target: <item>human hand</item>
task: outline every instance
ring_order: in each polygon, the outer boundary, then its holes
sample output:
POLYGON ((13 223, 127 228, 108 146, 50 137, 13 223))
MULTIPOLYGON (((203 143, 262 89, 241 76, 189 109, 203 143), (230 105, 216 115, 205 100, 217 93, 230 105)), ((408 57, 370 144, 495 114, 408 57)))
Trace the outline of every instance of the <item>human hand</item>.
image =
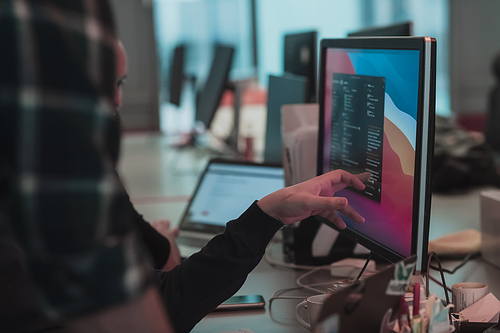
POLYGON ((370 178, 371 174, 367 172, 361 174, 355 175, 343 170, 338 169, 316 177, 304 182, 291 186, 282 189, 272 193, 258 201, 257 204, 265 213, 287 225, 304 219, 310 216, 317 215, 321 216, 329 220, 342 229, 346 228, 346 224, 338 215, 336 211, 340 212, 352 220, 357 223, 362 223, 366 220, 350 206, 347 199, 343 197, 334 197, 335 193, 347 187, 352 186, 359 190, 363 190, 365 187, 364 183, 370 178))
POLYGON ((170 246, 170 254, 167 261, 161 270, 168 271, 180 264, 181 260, 180 252, 177 245, 176 241, 179 231, 178 227, 170 228, 170 220, 156 220, 150 225, 157 231, 162 235, 169 240, 170 246))

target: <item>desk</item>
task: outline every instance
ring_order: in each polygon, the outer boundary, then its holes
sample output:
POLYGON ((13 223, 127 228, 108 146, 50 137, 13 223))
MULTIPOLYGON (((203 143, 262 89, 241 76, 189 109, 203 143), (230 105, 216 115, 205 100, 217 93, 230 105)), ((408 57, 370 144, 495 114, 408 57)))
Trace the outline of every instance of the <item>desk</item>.
MULTIPOLYGON (((178 222, 190 194, 194 190, 199 174, 211 155, 195 150, 176 151, 169 148, 165 138, 160 136, 145 136, 135 135, 124 138, 122 147, 123 153, 120 171, 130 195, 139 212, 145 215, 146 220, 151 221, 158 218, 169 218, 175 226, 178 222)), ((201 333, 226 332, 244 328, 248 328, 255 332, 309 332, 299 325, 294 316, 294 308, 299 300, 276 300, 272 306, 272 313, 266 305, 266 310, 210 314, 199 323, 192 331, 201 333)), ((430 239, 434 239, 450 233, 469 228, 480 230, 479 211, 479 188, 466 193, 451 195, 433 195, 431 214, 430 239)), ((237 294, 262 294, 267 302, 276 290, 296 286, 296 278, 304 272, 272 267, 263 260, 249 276, 247 280, 237 294)), ((471 281, 487 283, 494 294, 500 297, 500 282, 498 278, 500 271, 478 260, 474 260, 468 263, 453 275, 445 275, 448 286, 456 282, 471 281)), ((445 297, 441 287, 431 282, 430 291, 441 297, 445 297)), ((289 294, 307 296, 312 294, 297 291, 289 294)), ((281 251, 276 247, 273 252, 278 259, 281 251)), ((459 262, 447 262, 446 266, 453 267, 459 262)), ((438 279, 439 275, 434 271, 433 276, 438 279)))
MULTIPOLYGON (((431 210, 430 239, 435 239, 450 233, 465 229, 475 229, 480 231, 480 191, 494 188, 486 188, 474 189, 464 194, 444 195, 434 194, 432 199, 431 210)), ((450 288, 452 284, 465 281, 482 282, 488 284, 491 292, 500 299, 500 271, 490 265, 484 263, 479 259, 471 261, 452 275, 445 274, 446 283, 450 288)), ((440 287, 433 283, 430 284, 431 292, 435 292, 440 297, 444 297, 444 293, 440 287)), ((448 268, 454 268, 459 262, 457 261, 444 262, 444 266, 448 268)), ((440 280, 439 274, 435 272, 431 275, 440 280)))

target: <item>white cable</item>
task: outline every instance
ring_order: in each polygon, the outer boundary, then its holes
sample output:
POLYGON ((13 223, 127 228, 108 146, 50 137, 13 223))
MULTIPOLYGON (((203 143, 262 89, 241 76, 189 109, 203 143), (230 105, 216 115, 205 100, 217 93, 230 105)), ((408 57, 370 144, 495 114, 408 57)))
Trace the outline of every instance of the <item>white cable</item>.
MULTIPOLYGON (((284 292, 292 290, 304 289, 323 294, 329 291, 338 289, 342 285, 346 285, 351 284, 354 280, 354 278, 349 280, 334 280, 326 282, 307 284, 302 283, 302 280, 308 276, 318 271, 325 269, 331 270, 331 265, 314 266, 293 264, 275 260, 271 257, 271 250, 279 237, 277 233, 268 244, 265 251, 264 258, 269 265, 284 267, 295 269, 308 270, 308 271, 297 278, 296 283, 298 287, 282 289, 275 292, 269 301, 270 303, 276 299, 305 299, 301 296, 279 296, 284 292), (327 291, 316 288, 316 286, 325 286, 329 285, 333 288, 327 288, 327 291)), ((339 265, 338 267, 357 267, 353 265, 339 265)), ((366 274, 368 271, 364 270, 366 274)))
MULTIPOLYGON (((330 269, 329 265, 328 267, 318 267, 307 272, 303 274, 296 279, 296 283, 298 286, 312 291, 322 293, 326 293, 324 292, 326 291, 315 288, 314 289, 314 285, 322 285, 326 283, 316 284, 302 284, 301 280, 310 275, 316 272, 326 268, 330 269)), ((328 282, 325 284, 332 284, 332 282, 328 282)))

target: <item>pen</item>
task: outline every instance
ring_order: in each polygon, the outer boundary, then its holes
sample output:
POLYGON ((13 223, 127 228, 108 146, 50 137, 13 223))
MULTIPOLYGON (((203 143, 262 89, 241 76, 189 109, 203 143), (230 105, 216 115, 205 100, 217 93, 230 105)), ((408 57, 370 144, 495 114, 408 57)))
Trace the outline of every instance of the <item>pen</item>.
POLYGON ((413 304, 412 319, 411 324, 412 322, 412 329, 414 333, 420 333, 421 331, 421 319, 419 311, 420 309, 420 286, 419 282, 414 284, 413 295, 413 304))
POLYGON ((408 319, 408 308, 404 296, 401 296, 400 305, 399 322, 400 332, 405 333, 410 333, 411 331, 410 325, 408 319))

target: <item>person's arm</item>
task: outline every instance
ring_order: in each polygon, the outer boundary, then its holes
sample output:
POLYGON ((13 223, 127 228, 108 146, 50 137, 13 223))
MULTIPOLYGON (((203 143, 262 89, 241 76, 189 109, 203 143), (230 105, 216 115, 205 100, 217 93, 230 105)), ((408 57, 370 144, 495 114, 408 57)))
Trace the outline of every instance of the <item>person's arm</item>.
POLYGON ((170 239, 156 230, 151 224, 144 220, 143 216, 139 214, 129 199, 127 202, 127 208, 133 219, 134 224, 139 230, 145 245, 149 251, 153 261, 153 269, 169 270, 180 263, 180 254, 177 258, 175 241, 173 244, 170 239), (170 249, 174 245, 173 252, 170 249))
POLYGON ((170 272, 159 272, 155 275, 161 286, 163 298, 166 302, 173 325, 178 333, 189 332, 202 318, 239 289, 248 275, 260 261, 271 238, 283 225, 299 221, 313 215, 320 215, 342 227, 343 223, 336 213, 337 210, 349 216, 356 222, 363 223, 364 219, 348 205, 346 198, 333 196, 336 192, 348 186, 353 186, 358 189, 365 189, 363 182, 368 180, 370 174, 352 175, 340 169, 310 180, 306 182, 277 191, 252 204, 239 218, 228 223, 223 234, 215 237, 199 252, 184 261, 170 272))
POLYGON ((168 259, 165 263, 161 269, 164 271, 168 271, 172 269, 181 263, 181 256, 179 248, 176 240, 178 236, 179 232, 179 226, 174 227, 172 228, 169 220, 158 219, 154 221, 151 225, 154 229, 168 240, 170 244, 170 250, 169 254, 168 259))
POLYGON ((283 224, 267 215, 254 202, 254 204, 236 220, 228 222, 224 233, 213 238, 201 251, 182 261, 180 265, 168 272, 156 272, 155 277, 159 284, 163 299, 166 303, 173 326, 177 333, 189 332, 200 320, 233 294, 242 286, 248 274, 252 271, 262 258, 266 246, 277 230, 281 228, 283 224))

